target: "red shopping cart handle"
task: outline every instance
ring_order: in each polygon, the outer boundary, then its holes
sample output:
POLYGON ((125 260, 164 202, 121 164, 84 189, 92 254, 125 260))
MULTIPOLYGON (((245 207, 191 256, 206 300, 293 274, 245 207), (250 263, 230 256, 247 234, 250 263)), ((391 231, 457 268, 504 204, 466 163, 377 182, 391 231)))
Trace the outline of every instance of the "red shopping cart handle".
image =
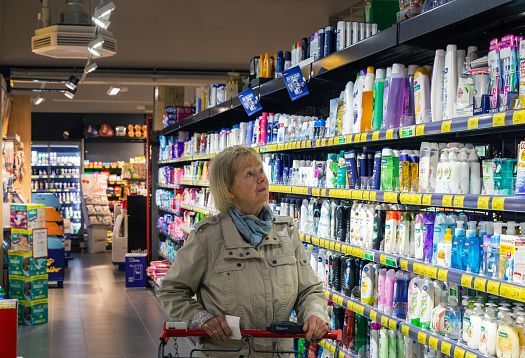
MULTIPOLYGON (((165 322, 160 340, 166 343, 172 337, 209 337, 208 333, 204 330, 200 329, 182 329, 166 328, 166 324, 165 322)), ((241 336, 250 336, 256 338, 305 338, 305 333, 294 334, 282 333, 276 333, 265 330, 255 330, 241 330, 241 336)), ((342 330, 330 330, 322 339, 330 339, 338 341, 341 341, 342 337, 342 330)))

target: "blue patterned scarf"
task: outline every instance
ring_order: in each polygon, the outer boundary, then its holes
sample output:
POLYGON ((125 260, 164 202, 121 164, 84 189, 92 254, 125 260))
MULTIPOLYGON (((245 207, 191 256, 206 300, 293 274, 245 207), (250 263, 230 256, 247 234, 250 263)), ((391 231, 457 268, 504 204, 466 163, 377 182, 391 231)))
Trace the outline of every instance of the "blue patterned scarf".
POLYGON ((258 217, 253 215, 247 215, 243 213, 235 207, 231 207, 228 211, 233 220, 233 221, 239 232, 245 241, 256 247, 269 232, 273 226, 273 215, 269 208, 265 205, 261 211, 258 217))

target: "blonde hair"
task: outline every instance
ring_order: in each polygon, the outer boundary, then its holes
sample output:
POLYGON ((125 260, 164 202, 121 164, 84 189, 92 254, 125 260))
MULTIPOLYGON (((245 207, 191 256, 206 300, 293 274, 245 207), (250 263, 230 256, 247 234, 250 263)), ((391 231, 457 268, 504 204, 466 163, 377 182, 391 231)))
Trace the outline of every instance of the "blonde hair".
POLYGON ((222 212, 226 212, 232 205, 230 190, 240 165, 246 157, 253 156, 262 161, 260 156, 254 149, 244 146, 238 145, 236 146, 228 147, 222 151, 215 157, 211 160, 209 168, 209 183, 211 193, 214 199, 215 207, 222 212))

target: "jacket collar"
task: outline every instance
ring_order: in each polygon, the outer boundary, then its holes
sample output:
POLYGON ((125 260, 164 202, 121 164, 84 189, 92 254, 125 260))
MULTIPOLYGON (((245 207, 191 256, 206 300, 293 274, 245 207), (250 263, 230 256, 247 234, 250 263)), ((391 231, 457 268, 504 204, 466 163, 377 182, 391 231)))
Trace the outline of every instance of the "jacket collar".
MULTIPOLYGON (((228 249, 248 248, 252 248, 253 246, 244 240, 237 229, 231 217, 228 213, 220 213, 219 216, 222 233, 225 246, 228 249)), ((274 244, 280 244, 281 240, 276 229, 275 223, 266 238, 265 237, 259 246, 274 244)))

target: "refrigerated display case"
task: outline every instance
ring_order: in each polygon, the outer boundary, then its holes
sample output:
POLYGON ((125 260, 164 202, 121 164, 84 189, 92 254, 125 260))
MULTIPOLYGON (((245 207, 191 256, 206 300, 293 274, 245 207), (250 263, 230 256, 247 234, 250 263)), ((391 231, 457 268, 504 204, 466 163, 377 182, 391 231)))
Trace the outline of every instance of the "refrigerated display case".
POLYGON ((32 193, 53 193, 58 199, 61 205, 60 212, 64 218, 71 220, 71 232, 73 235, 80 234, 82 229, 82 219, 80 185, 80 175, 82 171, 82 146, 81 142, 68 142, 67 144, 57 143, 32 143, 31 159, 32 173, 32 193))

